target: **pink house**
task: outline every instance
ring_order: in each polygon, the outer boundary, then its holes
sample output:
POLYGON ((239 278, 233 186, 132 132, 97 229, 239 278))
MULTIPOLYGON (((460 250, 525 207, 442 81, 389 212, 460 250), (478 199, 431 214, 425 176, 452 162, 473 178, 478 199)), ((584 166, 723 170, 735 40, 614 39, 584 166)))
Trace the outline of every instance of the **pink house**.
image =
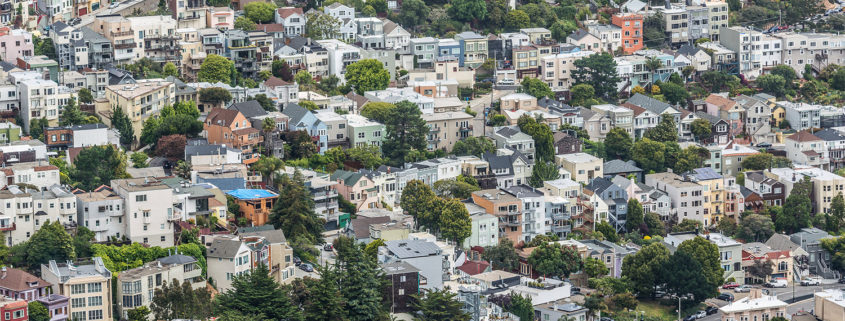
POLYGON ((336 188, 339 194, 344 198, 354 204, 357 210, 369 208, 379 208, 381 204, 378 198, 378 188, 372 179, 359 172, 351 172, 343 170, 336 170, 331 176, 331 180, 339 183, 336 188))
POLYGON ((732 137, 734 137, 743 133, 743 118, 745 111, 741 105, 730 99, 718 94, 711 94, 705 99, 707 114, 726 120, 729 124, 729 132, 732 137))
POLYGON ((234 29, 234 12, 231 8, 225 7, 213 7, 209 9, 207 16, 207 25, 209 28, 228 29, 234 29))
POLYGON ((8 27, 0 28, 0 58, 4 61, 13 63, 17 61, 17 58, 27 56, 32 56, 34 52, 34 47, 32 41, 32 34, 22 29, 18 29, 10 30, 8 27))

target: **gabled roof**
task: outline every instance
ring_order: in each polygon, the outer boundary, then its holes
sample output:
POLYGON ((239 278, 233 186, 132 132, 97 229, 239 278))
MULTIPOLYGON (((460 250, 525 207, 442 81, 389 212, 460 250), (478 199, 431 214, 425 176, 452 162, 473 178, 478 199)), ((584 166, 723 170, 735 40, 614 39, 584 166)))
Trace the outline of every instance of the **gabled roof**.
POLYGON ((19 269, 8 267, 4 267, 5 271, 0 272, 0 288, 3 288, 15 291, 22 291, 31 289, 35 289, 47 287, 52 284, 40 278, 25 271, 19 269))
POLYGON ((627 162, 617 159, 615 159, 604 163, 603 168, 603 172, 606 174, 624 173, 637 172, 641 172, 643 170, 633 164, 636 164, 632 161, 627 162))
POLYGON ((285 27, 281 24, 273 23, 269 24, 256 24, 256 29, 254 30, 262 31, 268 33, 272 33, 283 32, 285 31, 285 27))
POLYGON ((729 110, 736 106, 737 103, 733 100, 717 94, 710 94, 705 100, 707 103, 715 105, 721 110, 729 110))
POLYGON ((298 7, 283 7, 285 8, 281 8, 277 9, 279 16, 283 18, 287 18, 292 15, 296 14, 303 15, 303 11, 302 8, 298 7))
POLYGON ((701 51, 701 49, 697 47, 692 46, 688 44, 683 44, 676 52, 676 53, 681 55, 688 56, 692 56, 696 54, 701 51))
POLYGON ((599 177, 594 179, 584 187, 598 194, 600 194, 606 190, 615 185, 608 179, 603 177, 599 177))
POLYGON ((630 104, 641 107, 659 115, 663 113, 667 110, 665 109, 674 108, 669 104, 644 95, 638 93, 625 101, 630 104))
POLYGON ((231 109, 213 108, 209 113, 206 119, 206 123, 211 123, 212 125, 229 126, 235 122, 235 118, 241 113, 237 110, 231 109))
POLYGON ((214 240, 211 246, 209 247, 207 257, 212 258, 233 258, 237 255, 242 243, 241 241, 237 240, 219 238, 214 240))
POLYGON ((264 86, 271 88, 274 88, 278 86, 285 86, 290 85, 292 84, 274 76, 269 77, 264 83, 264 86))
POLYGON ((756 194, 757 194, 757 197, 760 197, 759 194, 758 194, 752 190, 751 190, 744 186, 740 185, 740 191, 743 196, 743 198, 748 199, 751 195, 756 194))
POLYGON ((490 267, 490 263, 482 260, 483 261, 466 261, 464 264, 456 268, 470 275, 476 275, 485 272, 490 267))
POLYGON ((308 110, 295 103, 287 103, 282 111, 282 113, 290 117, 290 123, 293 127, 298 126, 303 117, 309 113, 311 113, 308 110))
POLYGON ((799 142, 821 141, 823 139, 821 139, 813 134, 808 130, 804 130, 796 133, 787 137, 787 139, 799 142))
POLYGON ((825 141, 845 141, 845 135, 841 134, 839 131, 831 129, 825 129, 814 133, 815 136, 825 141))
POLYGON ((265 226, 250 227, 246 227, 238 228, 238 235, 243 236, 260 236, 264 238, 272 244, 286 243, 286 238, 283 231, 280 229, 276 229, 271 225, 263 225, 265 226))
POLYGON ((716 116, 714 116, 704 112, 695 112, 695 115, 700 118, 707 120, 712 125, 714 125, 721 121, 725 121, 720 118, 716 116))
POLYGON ((350 186, 354 186, 364 175, 359 172, 353 172, 342 170, 337 170, 329 177, 333 181, 343 180, 344 185, 350 186))
POLYGON ((580 40, 592 34, 583 29, 579 29, 577 30, 572 32, 568 37, 569 38, 576 41, 580 40))
POLYGON ((228 109, 237 111, 244 115, 245 117, 250 118, 267 115, 269 113, 255 100, 251 100, 246 102, 236 103, 229 106, 228 109))

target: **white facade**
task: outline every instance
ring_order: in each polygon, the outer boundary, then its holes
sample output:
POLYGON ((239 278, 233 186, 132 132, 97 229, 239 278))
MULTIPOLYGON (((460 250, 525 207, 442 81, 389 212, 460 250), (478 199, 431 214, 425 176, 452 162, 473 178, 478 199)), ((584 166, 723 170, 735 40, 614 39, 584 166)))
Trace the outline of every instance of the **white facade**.
POLYGON ((174 202, 171 188, 167 185, 153 179, 142 178, 124 179, 110 181, 115 192, 125 200, 124 204, 125 216, 124 223, 127 237, 133 242, 164 247, 173 246, 174 242, 173 228, 169 218, 173 218, 173 206, 174 202))
POLYGON ((20 113, 24 123, 23 125, 28 133, 31 119, 46 118, 52 126, 58 123, 60 105, 58 97, 59 93, 58 84, 52 80, 34 79, 27 79, 20 82, 19 88, 21 95, 21 109, 20 113))

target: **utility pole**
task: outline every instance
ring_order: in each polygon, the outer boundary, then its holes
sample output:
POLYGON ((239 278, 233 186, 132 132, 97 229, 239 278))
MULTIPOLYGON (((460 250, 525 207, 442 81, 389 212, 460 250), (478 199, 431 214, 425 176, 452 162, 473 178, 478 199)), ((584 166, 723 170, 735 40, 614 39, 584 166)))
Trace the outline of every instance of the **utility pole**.
POLYGON ((682 321, 681 316, 681 298, 679 295, 678 300, 678 321, 682 321))

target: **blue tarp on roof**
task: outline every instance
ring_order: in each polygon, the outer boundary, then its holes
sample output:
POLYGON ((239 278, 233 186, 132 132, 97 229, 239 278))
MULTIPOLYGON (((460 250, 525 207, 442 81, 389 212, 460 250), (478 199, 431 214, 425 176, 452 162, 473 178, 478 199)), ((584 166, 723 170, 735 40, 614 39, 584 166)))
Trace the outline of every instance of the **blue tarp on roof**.
POLYGON ((278 195, 268 190, 260 189, 237 189, 227 192, 226 194, 230 195, 238 199, 256 199, 276 197, 278 195))

